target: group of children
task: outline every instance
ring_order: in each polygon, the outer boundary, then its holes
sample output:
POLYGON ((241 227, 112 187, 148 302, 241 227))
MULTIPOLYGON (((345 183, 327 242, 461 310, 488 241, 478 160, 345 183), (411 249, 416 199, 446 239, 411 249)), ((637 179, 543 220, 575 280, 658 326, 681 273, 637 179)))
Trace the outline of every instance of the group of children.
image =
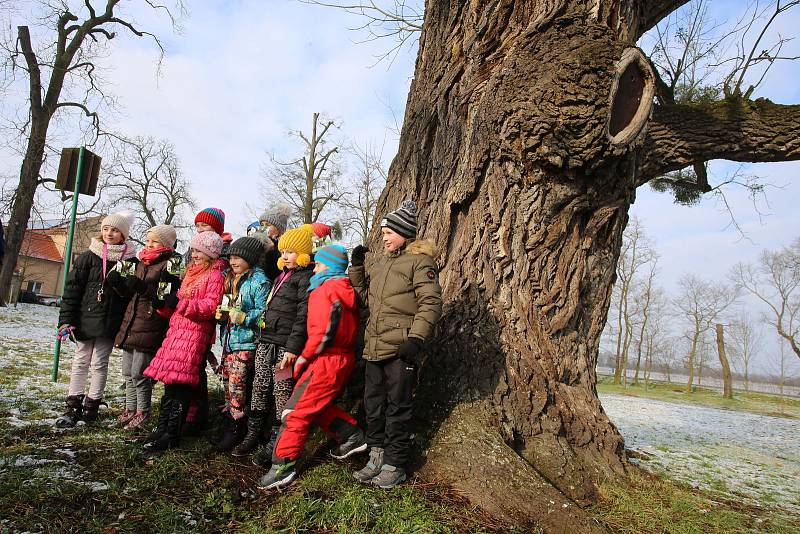
POLYGON ((135 245, 128 239, 133 216, 122 212, 106 216, 88 250, 77 258, 64 289, 58 335, 76 341, 66 411, 55 423, 62 428, 96 420, 105 388, 109 356, 114 346, 122 350, 126 405, 116 423, 129 429, 141 429, 149 416, 153 381, 164 383, 157 424, 142 446, 150 452, 175 448, 186 433, 187 418, 202 426, 207 402, 206 365, 223 376, 224 396, 222 433, 214 446, 235 456, 248 456, 267 440, 255 464, 271 468, 259 481, 259 488, 280 488, 292 482, 312 425, 316 424, 337 443, 330 454, 340 460, 369 449, 369 461, 355 476, 360 481, 388 489, 404 481, 411 442, 412 395, 423 345, 441 314, 441 291, 431 243, 416 239, 416 205, 407 201, 381 221, 383 255, 371 254, 363 245, 354 248, 350 262, 344 246, 329 243, 330 226, 318 224, 287 230, 289 207, 281 204, 265 211, 246 237, 234 240, 224 232, 224 212, 214 207, 198 212, 186 266, 175 252, 176 230, 170 225, 157 225, 148 231, 137 259, 135 245), (334 404, 356 366, 355 349, 360 329, 364 327, 366 433, 355 419, 334 404), (211 349, 218 334, 223 351, 218 364, 211 349), (366 324, 362 324, 362 309, 370 310, 366 324), (85 392, 91 366, 91 384, 85 392))

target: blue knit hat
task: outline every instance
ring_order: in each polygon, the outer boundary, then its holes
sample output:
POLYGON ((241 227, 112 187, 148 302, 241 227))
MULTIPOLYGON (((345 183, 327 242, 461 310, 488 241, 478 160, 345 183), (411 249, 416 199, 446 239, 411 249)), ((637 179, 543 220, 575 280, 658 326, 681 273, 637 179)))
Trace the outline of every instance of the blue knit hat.
POLYGON ((332 244, 322 248, 314 255, 314 261, 326 265, 328 268, 322 272, 316 273, 310 279, 309 291, 313 290, 329 279, 343 278, 347 277, 346 272, 348 264, 348 257, 346 248, 339 244, 332 244))

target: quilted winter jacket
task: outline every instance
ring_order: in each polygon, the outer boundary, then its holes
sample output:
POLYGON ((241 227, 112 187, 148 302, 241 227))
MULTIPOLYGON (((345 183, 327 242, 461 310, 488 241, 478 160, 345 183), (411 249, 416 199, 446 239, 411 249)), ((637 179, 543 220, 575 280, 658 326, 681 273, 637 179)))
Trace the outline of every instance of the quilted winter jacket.
POLYGON ((323 354, 354 355, 354 347, 358 333, 359 317, 359 310, 356 304, 356 298, 354 290, 349 279, 343 278, 326 280, 322 285, 310 292, 308 303, 308 311, 307 328, 308 338, 301 356, 310 361, 323 354))
POLYGON ((261 330, 259 342, 279 345, 294 354, 301 354, 307 339, 306 323, 308 304, 308 290, 310 277, 314 274, 311 266, 297 267, 279 288, 280 275, 273 283, 276 288, 272 299, 264 314, 264 320, 265 326, 261 330))
POLYGON ((257 339, 256 332, 259 320, 264 311, 268 294, 272 284, 260 267, 255 267, 250 272, 243 275, 239 285, 238 297, 240 310, 247 314, 244 322, 240 325, 227 324, 223 337, 225 353, 240 351, 252 351, 256 349, 257 339))
MULTIPOLYGON (((78 256, 69 275, 64 289, 58 325, 68 324, 75 327, 74 335, 77 340, 85 340, 99 338, 113 339, 118 332, 129 299, 112 289, 102 276, 103 259, 88 249, 78 256), (97 295, 100 289, 104 290, 102 302, 98 302, 97 295)), ((106 273, 115 267, 116 261, 106 261, 106 273)))
POLYGON ((222 272, 226 265, 223 261, 217 260, 212 267, 196 285, 191 297, 180 299, 174 313, 171 317, 166 337, 144 374, 149 377, 166 384, 188 384, 194 386, 199 384, 201 367, 205 366, 206 353, 213 340, 215 325, 214 319, 216 308, 221 302, 224 291, 224 280, 222 272))
POLYGON ((115 339, 114 346, 126 350, 135 350, 152 353, 156 352, 164 339, 170 320, 159 315, 153 306, 157 293, 162 274, 166 270, 168 261, 176 253, 169 251, 160 255, 156 261, 148 265, 140 260, 136 267, 136 276, 145 282, 146 288, 144 293, 132 295, 126 310, 119 330, 115 339))
POLYGON ((353 286, 362 304, 369 307, 370 313, 365 332, 364 360, 379 361, 395 357, 398 347, 410 337, 424 340, 428 338, 442 313, 442 300, 436 264, 433 259, 434 249, 432 242, 425 240, 414 240, 400 251, 385 255, 376 260, 367 271, 364 266, 351 266, 348 272, 353 286))

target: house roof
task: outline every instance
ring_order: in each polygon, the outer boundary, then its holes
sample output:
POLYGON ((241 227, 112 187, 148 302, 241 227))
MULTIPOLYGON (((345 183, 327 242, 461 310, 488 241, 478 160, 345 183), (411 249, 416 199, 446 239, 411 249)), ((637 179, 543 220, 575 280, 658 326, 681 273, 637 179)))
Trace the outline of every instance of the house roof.
POLYGON ((53 240, 51 236, 44 234, 39 231, 26 231, 24 235, 22 244, 20 250, 20 256, 26 256, 56 262, 63 262, 63 257, 56 244, 53 240))

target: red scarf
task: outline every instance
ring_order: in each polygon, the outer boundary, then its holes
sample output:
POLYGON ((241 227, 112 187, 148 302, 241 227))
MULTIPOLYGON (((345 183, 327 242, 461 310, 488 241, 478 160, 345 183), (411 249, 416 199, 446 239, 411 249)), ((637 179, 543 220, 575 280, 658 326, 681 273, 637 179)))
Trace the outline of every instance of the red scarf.
POLYGON ((194 286, 203 279, 206 272, 210 271, 213 264, 211 263, 192 263, 188 268, 186 272, 180 288, 178 292, 178 297, 182 299, 191 297, 194 293, 194 286))
POLYGON ((171 252, 173 249, 169 247, 161 247, 154 249, 148 249, 146 248, 141 250, 139 257, 145 265, 150 265, 156 260, 163 254, 167 252, 171 252))

